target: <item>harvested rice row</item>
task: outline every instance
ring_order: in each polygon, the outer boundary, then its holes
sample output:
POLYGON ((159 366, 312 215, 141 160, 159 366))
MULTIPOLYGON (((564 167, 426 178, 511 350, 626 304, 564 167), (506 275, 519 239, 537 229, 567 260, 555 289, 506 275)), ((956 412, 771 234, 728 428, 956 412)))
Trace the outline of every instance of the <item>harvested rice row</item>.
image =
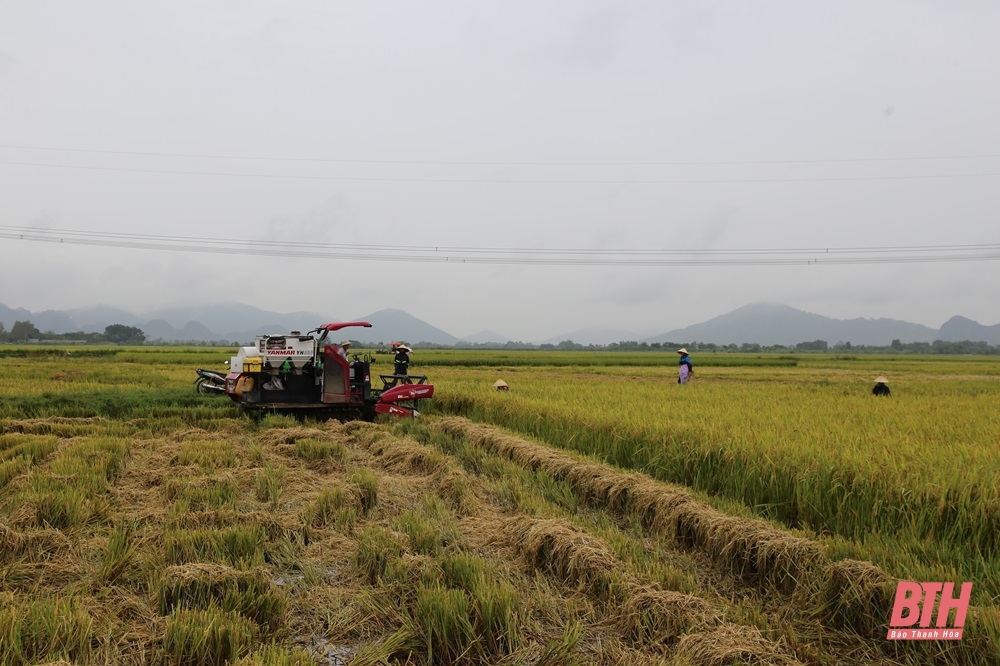
MULTIPOLYGON (((815 617, 831 628, 849 631, 867 639, 877 639, 879 647, 890 656, 918 664, 935 651, 933 645, 884 641, 897 581, 873 564, 851 560, 830 561, 817 541, 793 536, 762 521, 729 516, 694 498, 686 489, 671 486, 638 473, 623 473, 609 467, 511 435, 497 428, 478 424, 461 417, 444 417, 434 422, 431 427, 451 436, 462 438, 529 469, 543 471, 570 484, 579 495, 619 513, 637 518, 643 525, 687 547, 696 547, 735 575, 766 590, 794 596, 815 617)), ((965 627, 970 637, 947 652, 943 663, 968 664, 999 658, 1000 617, 994 608, 970 608, 965 627)))
POLYGON ((604 542, 563 519, 534 519, 519 517, 510 520, 507 527, 523 559, 530 565, 615 607, 616 623, 623 636, 639 645, 657 644, 670 645, 692 630, 714 627, 722 622, 722 618, 710 604, 700 597, 661 589, 658 585, 642 583, 627 571, 604 542))
POLYGON ((497 428, 476 424, 462 417, 445 417, 436 422, 435 427, 448 434, 462 437, 530 469, 543 469, 548 473, 571 484, 582 497, 622 514, 634 516, 645 526, 669 537, 688 547, 698 547, 743 579, 790 593, 815 569, 827 564, 819 544, 811 540, 793 536, 762 521, 729 516, 694 498, 687 490, 662 483, 639 473, 628 473, 510 435, 497 428))
MULTIPOLYGON (((644 583, 631 574, 604 542, 564 519, 535 519, 522 516, 502 521, 501 526, 505 541, 511 544, 531 569, 542 571, 612 607, 616 632, 634 646, 660 645, 668 648, 693 632, 714 632, 718 626, 730 627, 730 634, 741 639, 728 641, 735 654, 762 663, 795 664, 800 663, 789 654, 781 638, 777 643, 764 638, 755 628, 724 625, 722 617, 706 600, 694 595, 660 589, 659 585, 644 583)), ((467 477, 463 470, 454 468, 450 458, 433 447, 390 437, 368 425, 359 424, 351 427, 355 440, 370 449, 385 469, 399 473, 431 476, 440 496, 443 488, 467 477)), ((685 654, 696 659, 707 643, 719 642, 717 637, 687 643, 685 654)))

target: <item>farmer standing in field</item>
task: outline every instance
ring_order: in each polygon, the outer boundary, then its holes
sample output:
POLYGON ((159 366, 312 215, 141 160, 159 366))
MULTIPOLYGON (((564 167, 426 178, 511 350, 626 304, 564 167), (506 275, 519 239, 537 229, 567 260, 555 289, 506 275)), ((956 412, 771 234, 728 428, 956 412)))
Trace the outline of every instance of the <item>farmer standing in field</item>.
POLYGON ((684 385, 693 377, 693 369, 690 357, 688 351, 683 347, 676 352, 680 354, 678 383, 684 385))
MULTIPOLYGON (((396 354, 394 358, 394 373, 399 381, 400 379, 403 384, 410 384, 411 382, 408 377, 408 366, 410 361, 409 354, 413 351, 409 346, 402 344, 396 345, 396 354)), ((393 383, 395 386, 395 379, 393 383)))

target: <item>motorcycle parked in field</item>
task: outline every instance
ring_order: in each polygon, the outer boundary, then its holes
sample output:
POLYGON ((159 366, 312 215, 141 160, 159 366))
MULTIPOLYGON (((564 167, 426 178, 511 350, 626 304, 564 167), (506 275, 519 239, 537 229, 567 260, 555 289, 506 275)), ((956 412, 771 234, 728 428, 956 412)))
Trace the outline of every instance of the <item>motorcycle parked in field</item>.
POLYGON ((196 390, 199 394, 206 395, 214 394, 217 395, 224 395, 226 387, 226 372, 198 368, 197 371, 198 378, 194 381, 196 390))

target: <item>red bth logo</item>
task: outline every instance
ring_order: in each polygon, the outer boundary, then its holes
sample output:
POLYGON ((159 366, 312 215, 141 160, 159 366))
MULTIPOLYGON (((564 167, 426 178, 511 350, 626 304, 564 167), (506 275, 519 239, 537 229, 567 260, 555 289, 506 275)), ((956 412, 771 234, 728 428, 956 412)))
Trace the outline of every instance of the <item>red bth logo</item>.
POLYGON ((889 640, 960 640, 971 596, 972 582, 963 582, 958 598, 954 597, 954 583, 928 582, 921 583, 900 581, 897 587, 887 638, 889 640), (937 610, 935 625, 931 628, 931 620, 936 604, 937 610), (949 613, 954 608, 954 622, 948 625, 949 613))

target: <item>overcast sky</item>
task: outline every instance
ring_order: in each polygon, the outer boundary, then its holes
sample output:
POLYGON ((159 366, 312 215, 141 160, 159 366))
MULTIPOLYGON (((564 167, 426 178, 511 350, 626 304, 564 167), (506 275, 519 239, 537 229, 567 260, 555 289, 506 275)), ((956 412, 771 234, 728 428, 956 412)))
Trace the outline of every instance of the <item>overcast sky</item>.
POLYGON ((989 324, 1000 322, 1000 38, 1000 4, 989 0, 933 1, 566 2, 236 2, 63 2, 0 0, 0 234, 83 232, 89 245, 0 238, 0 303, 37 311, 107 304, 141 312, 167 306, 238 301, 281 312, 308 310, 347 320, 384 308, 400 308, 459 337, 490 329, 515 339, 536 340, 590 326, 614 326, 652 335, 705 320, 749 303, 767 300, 838 318, 893 317, 937 327, 955 313, 989 324), (718 252, 862 247, 873 264, 757 265, 775 255, 718 252), (195 250, 226 240, 235 255, 169 250, 155 237, 185 237, 195 250), (965 261, 887 263, 885 258, 953 255, 941 245, 990 245, 961 253, 965 261), (753 265, 671 265, 667 261, 741 258, 753 265), (300 252, 317 243, 318 258, 279 256, 277 248, 300 252), (714 250, 691 256, 640 251, 714 250), (108 246, 111 242, 148 245, 154 249, 108 246), (878 248, 932 246, 893 253, 878 248))

